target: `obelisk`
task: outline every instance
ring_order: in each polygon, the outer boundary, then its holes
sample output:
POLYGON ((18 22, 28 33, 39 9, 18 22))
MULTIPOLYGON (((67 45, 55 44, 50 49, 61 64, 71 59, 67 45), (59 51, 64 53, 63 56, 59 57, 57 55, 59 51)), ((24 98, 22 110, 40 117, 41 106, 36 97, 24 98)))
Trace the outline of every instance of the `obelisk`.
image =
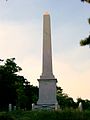
POLYGON ((57 80, 54 76, 53 74, 52 63, 52 51, 51 36, 51 28, 50 19, 50 15, 46 12, 43 16, 43 50, 42 65, 42 73, 41 75, 39 80, 38 78, 39 84, 39 99, 37 103, 37 105, 41 108, 45 107, 48 108, 55 108, 56 104, 57 104, 56 93, 56 84, 57 80))

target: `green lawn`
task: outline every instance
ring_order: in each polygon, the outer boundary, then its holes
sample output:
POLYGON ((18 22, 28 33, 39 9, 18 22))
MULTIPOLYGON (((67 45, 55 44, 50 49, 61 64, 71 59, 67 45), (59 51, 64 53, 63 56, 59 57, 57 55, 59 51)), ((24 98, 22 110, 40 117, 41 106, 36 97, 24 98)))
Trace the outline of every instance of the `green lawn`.
POLYGON ((39 111, 20 111, 6 112, 0 112, 0 120, 90 120, 90 111, 85 111, 81 112, 77 110, 68 110, 54 111, 47 111, 43 110, 45 111, 41 110, 43 111, 37 110, 39 111))

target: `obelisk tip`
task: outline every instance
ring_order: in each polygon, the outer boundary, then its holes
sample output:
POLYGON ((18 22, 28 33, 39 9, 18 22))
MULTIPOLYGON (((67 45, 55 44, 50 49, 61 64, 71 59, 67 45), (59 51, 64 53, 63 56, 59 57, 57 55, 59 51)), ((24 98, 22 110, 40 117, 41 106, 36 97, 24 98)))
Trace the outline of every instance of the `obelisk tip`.
POLYGON ((45 15, 49 15, 48 11, 47 11, 43 14, 45 15))

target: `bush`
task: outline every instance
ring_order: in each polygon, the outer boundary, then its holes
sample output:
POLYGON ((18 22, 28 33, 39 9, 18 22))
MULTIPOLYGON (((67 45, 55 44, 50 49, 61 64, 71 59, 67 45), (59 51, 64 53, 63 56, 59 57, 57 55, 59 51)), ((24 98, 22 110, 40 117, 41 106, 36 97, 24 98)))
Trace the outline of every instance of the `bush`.
POLYGON ((0 115, 0 120, 15 120, 13 116, 12 118, 12 115, 7 114, 9 113, 1 112, 0 115))
POLYGON ((14 111, 6 113, 0 114, 0 120, 90 120, 90 111, 82 111, 80 112, 79 110, 75 110, 71 109, 70 110, 68 109, 64 110, 60 110, 56 111, 50 110, 42 110, 28 111, 14 111))

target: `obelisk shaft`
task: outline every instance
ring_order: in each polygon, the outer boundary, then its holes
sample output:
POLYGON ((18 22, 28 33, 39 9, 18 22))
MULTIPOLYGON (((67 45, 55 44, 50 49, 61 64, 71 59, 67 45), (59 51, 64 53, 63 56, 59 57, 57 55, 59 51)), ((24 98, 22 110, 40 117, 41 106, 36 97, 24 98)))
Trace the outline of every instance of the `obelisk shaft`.
POLYGON ((48 14, 44 14, 43 17, 43 61, 42 65, 43 63, 42 68, 42 76, 40 77, 49 78, 51 77, 52 79, 54 76, 53 77, 52 63, 52 55, 51 40, 51 27, 50 23, 51 25, 50 20, 50 15, 48 14))
POLYGON ((51 40, 51 30, 50 19, 50 15, 48 14, 44 14, 43 17, 43 59, 42 64, 43 62, 42 69, 42 75, 41 75, 39 80, 38 78, 39 84, 39 98, 37 104, 38 107, 41 108, 46 107, 52 109, 50 108, 55 108, 56 104, 57 104, 56 93, 56 86, 57 78, 56 80, 53 74, 52 67, 52 55, 51 40))

